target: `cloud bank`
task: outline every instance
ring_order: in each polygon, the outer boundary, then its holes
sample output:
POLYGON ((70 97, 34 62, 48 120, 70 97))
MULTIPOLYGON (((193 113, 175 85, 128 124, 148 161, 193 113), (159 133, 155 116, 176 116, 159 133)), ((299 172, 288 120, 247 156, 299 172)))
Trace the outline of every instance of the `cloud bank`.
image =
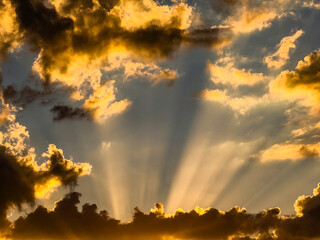
POLYGON ((191 239, 261 239, 317 239, 320 235, 317 226, 320 222, 320 183, 311 196, 300 196, 295 203, 296 214, 289 216, 280 216, 280 208, 271 208, 255 214, 249 213, 244 209, 235 207, 225 212, 213 208, 203 209, 198 207, 188 212, 179 209, 172 215, 165 213, 163 204, 158 203, 147 214, 135 207, 132 222, 124 223, 110 217, 107 211, 103 210, 99 212, 96 204, 83 204, 81 212, 77 207, 81 194, 76 192, 68 194, 61 200, 55 203, 55 207, 51 211, 43 206, 39 206, 31 213, 16 220, 9 235, 9 239, 60 239, 64 238, 73 239, 191 239))

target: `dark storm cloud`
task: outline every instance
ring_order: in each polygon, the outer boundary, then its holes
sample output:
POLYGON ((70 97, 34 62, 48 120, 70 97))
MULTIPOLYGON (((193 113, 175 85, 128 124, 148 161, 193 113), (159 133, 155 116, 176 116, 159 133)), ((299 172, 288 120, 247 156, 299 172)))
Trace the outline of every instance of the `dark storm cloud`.
POLYGON ((54 116, 53 120, 55 121, 59 121, 67 119, 84 119, 91 120, 93 117, 93 113, 88 110, 84 109, 80 107, 73 107, 65 105, 56 105, 58 106, 54 106, 50 111, 53 112, 54 116))
POLYGON ((28 156, 28 155, 21 157, 16 156, 12 153, 4 146, 0 146, 0 190, 1 194, 0 203, 0 227, 8 227, 7 212, 8 208, 16 206, 20 209, 23 203, 32 204, 34 203, 36 192, 36 186, 44 186, 49 180, 54 179, 58 181, 65 186, 76 186, 78 177, 83 174, 87 165, 76 165, 64 158, 60 150, 56 149, 54 145, 49 145, 48 155, 49 159, 46 164, 47 166, 44 168, 37 166, 32 156, 28 156))

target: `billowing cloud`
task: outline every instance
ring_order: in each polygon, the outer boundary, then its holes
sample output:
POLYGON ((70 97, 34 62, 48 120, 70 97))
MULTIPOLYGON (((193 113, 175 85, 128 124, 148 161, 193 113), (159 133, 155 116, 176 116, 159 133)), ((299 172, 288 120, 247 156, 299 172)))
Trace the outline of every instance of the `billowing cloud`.
POLYGON ((313 120, 317 116, 319 109, 319 89, 320 61, 320 51, 316 50, 304 58, 304 60, 299 61, 294 71, 290 71, 288 70, 282 71, 279 75, 274 81, 270 82, 270 94, 276 98, 283 99, 289 101, 294 101, 298 102, 300 106, 307 108, 308 110, 309 119, 313 120))
POLYGON ((317 89, 318 85, 319 84, 317 80, 318 80, 320 64, 320 51, 318 50, 305 57, 303 61, 299 61, 298 65, 296 67, 295 71, 291 72, 285 72, 280 76, 282 77, 286 77, 286 86, 289 88, 293 88, 297 87, 308 88, 312 89, 313 88, 317 89))
MULTIPOLYGON (((38 74, 46 88, 54 82, 58 82, 63 84, 73 91, 70 97, 71 102, 59 103, 60 107, 54 107, 53 111, 57 113, 56 119, 75 118, 84 118, 101 121, 112 115, 121 113, 129 104, 129 100, 116 101, 110 106, 97 105, 97 100, 92 106, 92 97, 97 97, 96 93, 105 88, 103 75, 108 66, 112 54, 137 56, 144 60, 139 62, 128 61, 125 66, 125 77, 129 78, 137 75, 155 84, 162 81, 171 86, 178 75, 175 71, 167 68, 163 69, 156 64, 156 60, 170 57, 182 46, 191 46, 198 45, 211 48, 223 46, 230 42, 231 34, 230 29, 223 27, 191 28, 193 19, 193 8, 183 1, 179 2, 175 1, 168 5, 151 0, 137 1, 88 1, 80 0, 76 2, 65 1, 3 0, 0 15, 3 24, 0 37, 4 45, 0 47, 3 55, 25 42, 35 51, 39 53, 37 58, 33 65, 33 71, 38 74), (88 112, 92 113, 90 118, 88 112), (146 71, 143 75, 141 71, 146 71)), ((22 101, 19 96, 29 96, 28 101, 42 97, 45 93, 27 88, 17 94, 13 88, 7 88, 7 95, 13 95, 14 101, 22 101)))
POLYGON ((28 145, 29 133, 24 126, 15 121, 15 108, 10 108, 10 105, 4 104, 2 109, 7 109, 6 118, 1 127, 0 138, 0 183, 1 198, 0 203, 0 223, 1 228, 6 228, 10 225, 7 219, 7 210, 11 207, 17 207, 20 209, 24 203, 29 204, 34 204, 36 197, 45 197, 57 187, 62 185, 72 187, 76 185, 78 177, 89 174, 91 169, 90 165, 86 163, 77 164, 65 158, 62 151, 54 145, 49 145, 48 151, 42 155, 48 160, 39 166, 36 160, 35 150, 28 145))
POLYGON ((289 36, 283 38, 277 46, 278 48, 276 52, 270 55, 266 56, 264 60, 266 64, 267 64, 269 68, 273 68, 278 69, 285 65, 288 59, 289 59, 289 55, 290 49, 295 49, 296 47, 295 43, 297 39, 301 37, 304 32, 301 30, 297 30, 293 35, 289 36))
POLYGON ((12 51, 20 46, 21 42, 22 35, 18 28, 18 24, 15 19, 16 15, 14 9, 10 0, 3 0, 1 1, 0 2, 0 58, 5 57, 8 52, 12 51))
POLYGON ((56 203, 55 207, 52 211, 40 206, 32 213, 25 218, 22 217, 15 222, 13 238, 36 239, 46 238, 50 235, 49 239, 57 239, 67 237, 85 239, 151 239, 162 239, 166 236, 170 236, 181 239, 225 239, 229 236, 241 232, 245 234, 253 234, 256 232, 268 232, 269 229, 277 223, 280 210, 277 208, 266 210, 258 214, 248 214, 246 210, 235 207, 226 212, 219 211, 216 209, 205 209, 197 208, 189 212, 185 212, 178 210, 174 215, 166 215, 163 208, 163 205, 158 203, 149 213, 144 213, 136 207, 135 209, 132 222, 125 224, 119 224, 119 221, 113 219, 108 216, 106 211, 97 212, 97 205, 84 204, 80 213, 75 204, 79 204, 79 193, 71 193, 62 200, 56 203), (233 224, 226 224, 231 221, 233 224))
POLYGON ((164 239, 214 239, 218 240, 226 239, 241 240, 258 239, 262 240, 273 239, 315 239, 320 236, 317 226, 320 220, 319 212, 320 204, 320 184, 314 191, 312 196, 303 196, 299 197, 295 204, 296 214, 288 216, 280 216, 280 208, 274 208, 268 209, 255 214, 248 213, 245 209, 235 207, 225 212, 212 208, 204 209, 197 207, 193 210, 188 212, 179 209, 173 214, 166 214, 163 205, 158 203, 147 214, 135 207, 132 221, 128 223, 124 223, 109 217, 107 211, 98 211, 96 204, 84 204, 80 212, 78 208, 80 194, 75 192, 66 195, 65 198, 55 203, 55 207, 51 210, 39 205, 35 211, 27 215, 16 220, 10 236, 11 239, 59 239, 63 238, 74 239, 164 239))
POLYGON ((119 101, 116 101, 115 93, 117 90, 114 86, 115 81, 106 81, 96 88, 92 94, 87 98, 81 107, 72 108, 72 107, 64 105, 57 105, 50 110, 55 114, 54 120, 73 119, 86 119, 95 120, 99 122, 102 122, 109 117, 116 114, 119 114, 126 110, 132 103, 127 99, 119 101))

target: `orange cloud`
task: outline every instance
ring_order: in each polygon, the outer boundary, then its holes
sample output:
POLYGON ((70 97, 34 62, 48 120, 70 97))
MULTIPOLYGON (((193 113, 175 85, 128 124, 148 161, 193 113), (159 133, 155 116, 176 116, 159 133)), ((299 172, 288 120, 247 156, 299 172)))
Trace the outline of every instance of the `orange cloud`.
POLYGON ((318 157, 319 153, 317 149, 319 149, 320 145, 320 143, 314 144, 307 144, 287 143, 283 143, 281 144, 276 144, 267 149, 263 151, 261 157, 261 161, 264 162, 278 160, 293 160, 293 161, 307 158, 311 158, 318 157))
POLYGON ((227 65, 223 66, 221 66, 217 64, 208 63, 208 68, 210 76, 210 80, 215 83, 229 84, 233 86, 234 87, 236 87, 240 85, 253 85, 259 82, 262 82, 266 80, 265 76, 262 75, 264 74, 258 73, 252 73, 251 71, 247 71, 244 69, 238 69, 232 66, 232 63, 228 63, 227 65))
POLYGON ((318 50, 312 53, 299 62, 294 71, 282 71, 280 75, 275 80, 270 83, 270 90, 271 94, 277 97, 284 99, 294 100, 298 101, 303 105, 309 107, 313 109, 318 109, 319 97, 319 89, 320 85, 318 80, 320 75, 320 51, 318 50))
POLYGON ((289 58, 289 53, 290 49, 294 49, 296 48, 295 41, 302 36, 304 32, 301 30, 297 30, 296 33, 290 36, 284 37, 277 46, 278 48, 276 52, 270 55, 266 56, 264 60, 266 64, 267 64, 269 68, 273 68, 278 69, 285 65, 287 61, 289 58))
POLYGON ((110 82, 105 82, 94 91, 92 95, 90 95, 83 105, 84 110, 92 112, 93 118, 99 120, 97 121, 102 121, 115 114, 118 114, 126 110, 132 103, 126 99, 119 101, 115 101, 116 97, 115 96, 115 92, 116 90, 114 86, 114 81, 108 81, 110 82))
POLYGON ((259 30, 260 31, 265 28, 267 28, 271 25, 273 21, 281 18, 289 14, 289 10, 293 5, 292 1, 288 0, 276 1, 263 1, 259 2, 248 0, 242 1, 229 1, 231 3, 228 16, 223 22, 223 24, 232 27, 234 33, 238 34, 244 33, 248 33, 259 30))
POLYGON ((12 51, 20 46, 22 41, 22 35, 20 31, 19 30, 19 26, 16 20, 16 15, 15 10, 10 0, 3 0, 1 1, 0 16, 0 57, 5 57, 5 56, 8 52, 12 51))

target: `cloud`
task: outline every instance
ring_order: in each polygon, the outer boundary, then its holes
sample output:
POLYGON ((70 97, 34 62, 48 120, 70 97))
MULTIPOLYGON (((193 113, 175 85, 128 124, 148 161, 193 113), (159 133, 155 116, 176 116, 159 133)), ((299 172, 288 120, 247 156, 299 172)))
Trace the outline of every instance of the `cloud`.
POLYGON ((25 127, 15 121, 15 108, 10 109, 10 105, 4 105, 4 107, 9 109, 8 117, 1 127, 0 138, 0 189, 1 193, 0 206, 0 223, 1 228, 8 228, 9 224, 7 217, 7 210, 11 207, 17 207, 21 210, 22 204, 34 204, 36 197, 43 197, 47 195, 60 185, 74 187, 77 183, 78 177, 89 174, 91 170, 91 166, 86 163, 77 164, 65 158, 62 151, 54 145, 49 145, 48 150, 42 157, 49 159, 45 163, 38 165, 36 158, 35 150, 28 145, 29 134, 25 127))
POLYGON ((162 67, 155 61, 147 61, 147 62, 133 54, 123 53, 112 53, 108 55, 108 63, 103 67, 103 71, 108 72, 114 72, 119 73, 119 78, 121 78, 125 81, 141 80, 148 81, 154 86, 164 81, 168 87, 172 87, 174 85, 175 81, 180 75, 177 70, 162 67))
POLYGON ((252 90, 257 93, 256 88, 264 87, 267 83, 269 78, 260 73, 254 73, 249 70, 235 68, 234 65, 235 59, 228 56, 217 61, 215 64, 208 62, 207 69, 210 76, 210 79, 218 89, 205 89, 200 91, 194 92, 192 96, 196 98, 217 102, 230 107, 238 113, 243 114, 253 107, 265 101, 269 101, 267 96, 263 91, 262 96, 256 96, 251 94, 252 90))
POLYGON ((308 1, 304 1, 302 5, 304 7, 318 9, 320 9, 320 3, 319 3, 315 0, 310 0, 308 1))
POLYGON ((263 151, 261 157, 261 161, 264 162, 278 160, 287 160, 289 159, 294 161, 297 160, 301 160, 307 158, 312 158, 319 157, 319 153, 317 149, 319 149, 320 143, 304 145, 305 144, 291 143, 283 143, 281 144, 276 144, 267 149, 263 151))
POLYGON ((65 198, 55 203, 55 207, 51 210, 39 205, 35 211, 16 220, 9 239, 59 239, 63 238, 74 239, 151 239, 162 239, 166 237, 176 239, 225 239, 242 240, 301 239, 315 239, 320 236, 317 225, 320 221, 319 211, 320 207, 320 183, 311 196, 300 196, 295 203, 296 215, 280 216, 280 208, 272 208, 253 214, 236 206, 225 212, 212 208, 204 209, 197 207, 187 213, 180 209, 173 214, 165 214, 163 204, 158 203, 147 214, 135 207, 132 222, 124 223, 109 217, 105 210, 99 212, 95 204, 84 204, 81 211, 77 208, 81 194, 74 192, 66 195, 65 198))
POLYGON ((210 80, 215 83, 228 84, 232 86, 233 87, 237 87, 240 85, 253 85, 259 82, 263 82, 267 79, 266 78, 263 74, 259 73, 253 73, 244 69, 238 69, 233 66, 232 62, 230 62, 225 65, 213 64, 209 62, 207 67, 210 75, 210 80))
POLYGON ((125 100, 116 101, 115 92, 118 90, 114 87, 115 81, 106 81, 96 88, 92 94, 86 99, 82 106, 74 108, 69 106, 64 105, 60 105, 54 106, 51 110, 55 115, 54 120, 59 121, 65 119, 84 119, 95 120, 99 122, 102 122, 108 118, 113 115, 119 114, 128 109, 131 104, 130 100, 124 99, 125 100))
POLYGON ((84 110, 86 109, 76 107, 74 108, 70 106, 64 105, 57 105, 52 108, 51 109, 50 111, 54 113, 54 117, 53 119, 54 121, 58 121, 66 119, 87 119, 91 120, 93 116, 92 116, 91 112, 84 110))
POLYGON ((36 196, 41 196, 52 189, 44 189, 43 186, 51 187, 52 185, 46 184, 54 178, 57 182, 58 186, 61 185, 67 186, 69 185, 74 186, 77 182, 77 177, 90 173, 90 165, 86 164, 74 164, 70 161, 64 158, 60 151, 53 145, 49 145, 48 154, 49 159, 45 165, 38 166, 34 159, 34 156, 28 155, 21 157, 12 154, 6 146, 2 145, 0 146, 1 184, 1 189, 2 195, 0 203, 0 222, 6 222, 6 214, 9 207, 17 206, 20 209, 23 203, 32 204, 34 203, 36 196), (36 192, 37 189, 42 191, 41 194, 36 192))
MULTIPOLYGON (((71 102, 59 103, 57 107, 52 107, 59 117, 55 119, 80 118, 102 121, 108 117, 122 112, 130 103, 129 99, 116 102, 105 109, 100 106, 89 104, 92 100, 93 94, 104 88, 103 71, 107 68, 110 55, 119 54, 138 56, 141 60, 139 66, 136 61, 127 62, 125 69, 125 74, 127 78, 135 76, 146 79, 154 84, 163 81, 169 86, 173 86, 173 81, 178 75, 174 70, 158 67, 156 63, 159 59, 166 59, 171 56, 182 46, 202 46, 210 48, 219 48, 229 43, 232 36, 229 28, 212 27, 204 28, 191 28, 193 19, 193 8, 184 2, 174 2, 168 5, 151 0, 139 1, 132 0, 128 1, 90 1, 79 0, 75 2, 67 1, 6 0, 2 2, 8 9, 0 15, 4 19, 9 19, 13 29, 4 32, 16 33, 20 36, 21 44, 26 43, 35 51, 39 53, 32 69, 42 79, 45 89, 54 82, 62 83, 73 92, 70 98, 71 102), (94 117, 84 117, 88 111, 94 117), (142 75, 142 69, 148 71, 142 75), (133 75, 132 70, 139 70, 133 75)), ((16 102, 25 101, 30 102, 46 94, 37 90, 26 88, 18 92, 10 86, 6 92, 16 102)), ((4 54, 9 51, 7 46, 4 54)), ((9 38, 5 34, 3 38, 9 38)))
POLYGON ((318 187, 313 190, 313 195, 309 196, 300 196, 296 201, 294 205, 296 210, 297 215, 294 217, 287 217, 276 231, 276 233, 279 239, 314 239, 319 238, 320 234, 316 226, 320 223, 320 217, 319 213, 320 207, 320 194, 319 196, 320 190, 320 186, 318 183, 318 187))
POLYGON ((132 222, 124 224, 119 224, 120 222, 114 219, 109 218, 106 211, 97 212, 97 206, 88 204, 83 205, 81 213, 76 206, 79 202, 80 193, 72 193, 67 195, 64 199, 55 204, 55 208, 51 211, 41 206, 26 217, 22 217, 15 222, 13 233, 13 239, 18 239, 22 237, 25 239, 39 239, 50 236, 49 239, 57 239, 67 237, 85 239, 148 239, 151 237, 154 239, 162 239, 163 236, 171 236, 181 239, 224 239, 228 236, 241 232, 248 234, 252 234, 257 231, 265 232, 278 221, 277 217, 280 212, 278 208, 266 210, 258 214, 252 214, 246 213, 246 210, 235 207, 226 212, 222 212, 215 209, 203 209, 197 208, 189 212, 178 211, 173 215, 165 215, 163 205, 158 203, 150 213, 144 213, 136 207, 135 209, 132 222), (227 222, 233 222, 229 226, 227 222))
POLYGON ((303 60, 299 61, 294 71, 285 70, 280 73, 275 79, 270 82, 269 86, 270 92, 269 94, 271 99, 289 102, 291 106, 287 109, 286 114, 288 118, 286 128, 290 129, 291 134, 279 143, 274 144, 261 152, 261 157, 262 161, 279 160, 283 160, 287 159, 296 160, 308 158, 317 158, 319 155, 318 151, 319 145, 319 122, 320 120, 318 116, 319 106, 319 89, 320 55, 319 50, 316 50, 304 58, 303 60))
POLYGON ((291 14, 290 11, 295 4, 295 2, 290 0, 274 1, 255 1, 251 0, 237 1, 236 0, 228 1, 221 0, 219 1, 210 1, 210 2, 214 9, 220 12, 224 13, 225 17, 222 22, 223 25, 230 26, 235 34, 242 34, 249 33, 255 31, 260 31, 271 26, 273 21, 280 19, 291 14))
POLYGON ((288 36, 283 38, 277 46, 278 48, 276 52, 270 55, 266 56, 264 60, 265 62, 268 66, 268 68, 273 68, 278 69, 285 65, 288 59, 289 59, 289 55, 290 49, 295 49, 296 47, 295 43, 297 39, 301 37, 304 33, 302 30, 297 30, 294 35, 288 36))
POLYGON ((41 50, 38 61, 39 68, 37 68, 42 78, 49 82, 52 72, 57 70, 63 74, 68 73, 69 64, 74 60, 86 58, 90 62, 96 60, 100 62, 106 60, 109 53, 121 49, 127 50, 146 57, 163 57, 171 55, 182 43, 199 44, 205 43, 214 44, 221 40, 220 36, 223 31, 217 30, 188 32, 187 29, 190 16, 193 9, 184 3, 177 3, 170 6, 161 6, 152 1, 120 1, 111 8, 106 8, 98 2, 93 2, 74 4, 68 2, 50 1, 53 6, 48 7, 42 2, 27 1, 14 1, 20 28, 29 42, 36 48, 41 50))
POLYGON ((1 1, 0 2, 0 60, 7 55, 7 53, 12 51, 20 46, 22 41, 22 35, 20 31, 17 23, 15 20, 16 16, 15 11, 10 0, 3 0, 1 1))
POLYGON ((318 81, 320 72, 320 51, 316 50, 304 58, 303 60, 299 61, 294 71, 290 71, 288 70, 282 71, 276 79, 270 82, 270 94, 276 98, 291 101, 297 101, 300 105, 309 109, 309 116, 316 116, 319 108, 319 88, 320 86, 318 81))

